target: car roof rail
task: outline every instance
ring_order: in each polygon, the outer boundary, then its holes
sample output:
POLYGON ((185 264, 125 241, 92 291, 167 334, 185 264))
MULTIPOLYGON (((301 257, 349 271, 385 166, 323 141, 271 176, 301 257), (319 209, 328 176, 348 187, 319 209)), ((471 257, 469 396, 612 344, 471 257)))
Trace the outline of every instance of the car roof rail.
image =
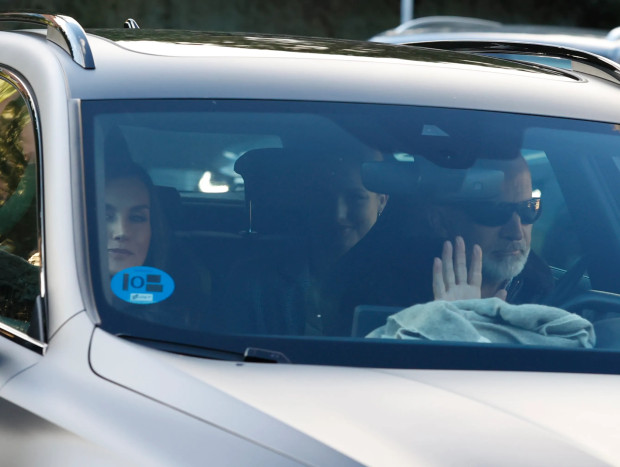
POLYGON ((127 29, 140 29, 139 25, 138 24, 134 19, 130 18, 129 18, 124 22, 123 27, 127 29))
POLYGON ((72 58, 74 62, 86 69, 94 69, 95 65, 91 49, 85 32, 78 22, 69 16, 57 15, 51 15, 36 13, 8 12, 10 13, 0 13, 0 22, 9 22, 32 23, 47 27, 47 39, 63 48, 72 58))
POLYGON ((594 75, 620 84, 620 65, 612 60, 586 51, 565 47, 545 44, 503 41, 448 41, 411 42, 404 45, 471 53, 490 56, 497 54, 529 55, 555 59, 562 59, 571 61, 571 71, 594 75))
POLYGON ((418 28, 437 27, 445 26, 463 27, 468 26, 472 27, 497 28, 501 27, 502 23, 494 21, 471 17, 453 16, 428 16, 409 20, 403 23, 391 30, 387 31, 390 35, 395 35, 403 33, 406 31, 418 28))

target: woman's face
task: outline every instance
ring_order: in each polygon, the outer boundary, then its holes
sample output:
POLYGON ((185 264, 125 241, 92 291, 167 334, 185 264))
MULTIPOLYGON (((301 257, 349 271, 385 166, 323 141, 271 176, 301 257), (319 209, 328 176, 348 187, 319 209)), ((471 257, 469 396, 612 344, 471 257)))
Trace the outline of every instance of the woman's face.
POLYGON ((322 199, 315 208, 316 221, 316 227, 323 238, 324 246, 337 257, 345 253, 364 237, 376 222, 379 215, 386 205, 387 199, 386 195, 374 193, 366 189, 362 182, 360 169, 356 167, 346 169, 335 178, 330 189, 320 195, 322 199))
POLYGON ((108 237, 107 245, 109 269, 111 276, 126 268, 143 265, 147 256, 151 238, 151 207, 148 189, 143 182, 135 178, 120 178, 110 181, 106 186, 105 198, 106 208, 106 218, 108 237))

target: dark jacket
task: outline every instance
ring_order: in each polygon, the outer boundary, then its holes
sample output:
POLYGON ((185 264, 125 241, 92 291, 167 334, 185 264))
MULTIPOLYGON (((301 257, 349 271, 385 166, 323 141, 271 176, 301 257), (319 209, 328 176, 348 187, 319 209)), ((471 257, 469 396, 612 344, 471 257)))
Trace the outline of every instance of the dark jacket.
POLYGON ((309 251, 302 249, 291 249, 274 255, 264 255, 240 262, 233 270, 221 304, 211 320, 211 325, 218 331, 238 334, 247 333, 293 335, 322 335, 322 310, 329 307, 327 299, 321 295, 324 288, 317 274, 311 271, 310 264, 309 251))
MULTIPOLYGON (((319 275, 310 271, 308 251, 299 250, 285 254, 254 259, 239 265, 229 283, 232 287, 226 294, 225 305, 216 321, 221 330, 234 333, 250 333, 349 336, 351 332, 355 307, 359 305, 376 305, 405 308, 414 304, 432 301, 432 266, 434 257, 441 254, 443 240, 420 237, 410 237, 387 242, 378 242, 371 236, 362 241, 341 258, 333 267, 319 275)), ((524 269, 510 284, 507 300, 511 303, 540 303, 553 286, 553 278, 547 265, 532 252, 524 269)))
MULTIPOLYGON (((339 306, 338 316, 333 329, 327 331, 333 335, 349 334, 355 307, 359 305, 377 305, 399 307, 405 307, 433 300, 432 283, 432 267, 434 258, 441 255, 443 240, 424 237, 407 237, 378 244, 370 239, 361 242, 343 258, 333 272, 332 279, 328 282, 333 289, 331 293, 338 296, 339 306)), ((542 303, 547 295, 553 288, 554 282, 550 269, 540 257, 531 252, 522 272, 509 283, 507 301, 514 304, 531 303, 542 303)))

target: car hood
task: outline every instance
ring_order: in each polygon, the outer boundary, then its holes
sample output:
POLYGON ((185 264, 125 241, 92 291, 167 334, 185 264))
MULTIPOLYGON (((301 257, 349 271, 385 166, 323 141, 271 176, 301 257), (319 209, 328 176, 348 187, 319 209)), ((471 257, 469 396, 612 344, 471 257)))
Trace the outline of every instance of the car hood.
POLYGON ((303 365, 224 362, 177 355, 144 348, 121 340, 99 330, 94 333, 91 349, 91 364, 95 372, 105 378, 257 443, 285 453, 300 462, 317 465, 324 462, 359 463, 366 465, 443 465, 457 462, 462 465, 539 465, 551 462, 563 465, 603 465, 620 463, 620 431, 616 428, 620 417, 620 377, 612 375, 438 370, 391 370, 303 365))

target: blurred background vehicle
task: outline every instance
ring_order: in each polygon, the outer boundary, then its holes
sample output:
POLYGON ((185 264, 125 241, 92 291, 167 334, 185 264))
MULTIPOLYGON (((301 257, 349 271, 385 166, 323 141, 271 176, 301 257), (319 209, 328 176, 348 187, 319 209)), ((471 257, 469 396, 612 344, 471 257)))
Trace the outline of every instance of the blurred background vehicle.
POLYGON ((547 25, 525 24, 507 24, 475 18, 451 16, 432 16, 417 18, 406 22, 395 28, 387 30, 370 38, 370 41, 395 44, 401 44, 440 41, 450 41, 457 42, 480 41, 537 43, 548 45, 560 46, 588 51, 616 61, 620 60, 620 27, 609 30, 547 25))

